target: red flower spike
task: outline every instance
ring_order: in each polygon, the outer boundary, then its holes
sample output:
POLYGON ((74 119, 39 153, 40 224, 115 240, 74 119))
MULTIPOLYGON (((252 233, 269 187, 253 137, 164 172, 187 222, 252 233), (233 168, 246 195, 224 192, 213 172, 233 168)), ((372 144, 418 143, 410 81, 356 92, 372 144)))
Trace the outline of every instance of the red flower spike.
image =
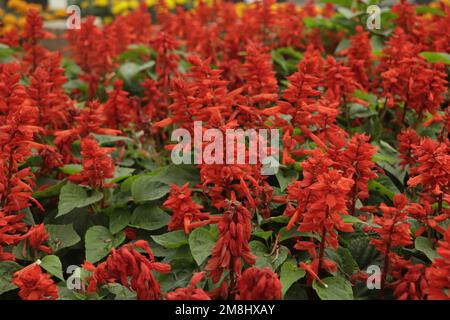
POLYGON ((164 263, 156 262, 152 252, 146 241, 139 240, 134 243, 129 243, 124 245, 118 249, 113 248, 107 259, 96 267, 87 261, 82 267, 93 273, 88 279, 88 291, 92 292, 96 291, 98 286, 107 283, 119 282, 126 287, 136 291, 138 300, 153 300, 161 298, 160 286, 154 276, 153 271, 165 274, 169 273, 171 269, 170 265, 164 263), (136 250, 139 249, 143 250, 148 254, 148 258, 136 250))
POLYGON ((58 297, 58 288, 48 274, 42 272, 41 268, 38 264, 34 263, 16 272, 13 277, 12 283, 19 287, 19 295, 21 299, 26 300, 56 300, 58 297))
POLYGON ((237 288, 239 292, 236 297, 236 300, 281 300, 282 288, 280 280, 278 278, 277 274, 272 271, 267 267, 260 269, 256 267, 252 267, 245 270, 239 278, 237 282, 237 288))
POLYGON ((191 199, 192 189, 189 188, 189 183, 187 183, 180 188, 176 184, 172 185, 170 195, 163 205, 164 208, 172 210, 172 214, 171 219, 168 224, 168 229, 171 230, 183 229, 187 235, 189 233, 193 222, 199 222, 211 219, 210 218, 209 213, 201 212, 202 206, 196 203, 191 199))
POLYGON ((445 233, 443 239, 439 241, 439 246, 437 252, 441 257, 433 260, 432 264, 426 271, 426 277, 428 281, 428 299, 433 300, 450 300, 450 284, 449 280, 450 276, 450 228, 448 228, 445 233))
POLYGON ((81 173, 70 176, 70 180, 87 185, 95 189, 105 187, 105 179, 114 177, 115 168, 114 163, 110 155, 116 148, 110 148, 100 147, 97 141, 89 136, 81 140, 81 154, 83 157, 82 163, 83 169, 81 173))
POLYGON ((251 234, 251 214, 241 203, 234 201, 227 201, 227 205, 224 212, 222 219, 219 223, 219 239, 212 250, 211 257, 208 261, 205 269, 214 282, 218 282, 224 270, 230 270, 230 288, 234 287, 235 276, 237 277, 241 274, 243 262, 253 265, 255 262, 255 258, 251 252, 248 242, 251 234))
POLYGON ((187 288, 179 288, 172 292, 167 293, 166 298, 168 300, 211 300, 210 296, 201 288, 195 288, 197 284, 201 281, 205 273, 206 272, 200 272, 194 274, 187 288))

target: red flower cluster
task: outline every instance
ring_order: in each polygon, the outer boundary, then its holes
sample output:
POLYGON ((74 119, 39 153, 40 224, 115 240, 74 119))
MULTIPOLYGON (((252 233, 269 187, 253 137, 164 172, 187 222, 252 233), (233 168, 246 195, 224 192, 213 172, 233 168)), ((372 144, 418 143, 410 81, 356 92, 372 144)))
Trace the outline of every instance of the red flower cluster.
POLYGON ((194 274, 187 288, 179 288, 172 292, 167 293, 166 298, 168 300, 211 300, 210 296, 201 288, 196 288, 196 286, 202 279, 205 273, 204 272, 200 272, 194 274))
POLYGON ((183 229, 187 235, 192 228, 193 228, 208 224, 212 222, 219 221, 215 218, 210 217, 209 213, 201 212, 202 206, 194 202, 191 197, 192 191, 189 187, 189 183, 187 183, 180 188, 176 184, 172 185, 170 195, 163 205, 164 208, 172 210, 172 214, 171 219, 168 224, 168 229, 171 230, 183 229))
POLYGON ((239 292, 236 297, 237 300, 281 300, 281 289, 282 287, 277 275, 267 267, 260 269, 256 267, 251 267, 246 269, 239 278, 237 285, 239 292))
POLYGON ((437 252, 441 258, 436 258, 433 262, 431 266, 426 270, 426 275, 428 282, 429 286, 428 291, 428 298, 434 300, 450 300, 450 280, 449 282, 450 274, 450 229, 449 227, 444 235, 443 240, 439 241, 439 246, 437 252))
POLYGON ((21 299, 26 300, 56 300, 58 297, 58 289, 54 282, 48 274, 42 272, 41 268, 38 264, 34 263, 16 272, 13 277, 12 281, 19 289, 19 295, 21 299))
POLYGON ((401 258, 395 253, 391 251, 393 247, 403 246, 411 244, 410 224, 407 220, 407 214, 406 207, 408 204, 408 200, 404 194, 394 194, 394 206, 390 207, 382 203, 380 206, 383 216, 374 216, 374 223, 380 226, 372 228, 377 234, 379 238, 372 238, 371 242, 379 252, 384 255, 384 263, 382 273, 383 271, 381 286, 383 290, 385 288, 387 275, 391 272, 390 268, 401 262, 401 258))
POLYGON ((205 268, 214 282, 218 282, 220 279, 224 270, 229 270, 230 288, 234 289, 236 277, 240 276, 244 262, 251 265, 255 263, 255 258, 251 251, 248 243, 251 233, 251 213, 240 203, 236 201, 229 201, 224 211, 223 216, 219 224, 219 239, 212 250, 210 258, 205 268))
POLYGON ((138 241, 124 245, 118 249, 113 248, 106 261, 101 263, 96 267, 87 261, 83 266, 86 270, 90 271, 94 274, 88 278, 89 283, 88 288, 88 292, 95 292, 98 286, 107 283, 119 282, 126 287, 136 291, 138 300, 152 300, 161 298, 160 286, 154 276, 153 271, 165 274, 171 271, 171 266, 164 263, 156 262, 152 252, 147 242, 143 240, 138 241), (140 249, 147 253, 148 258, 137 250, 140 249))
POLYGON ((110 155, 116 148, 112 148, 100 147, 97 141, 89 136, 81 140, 81 154, 83 157, 82 163, 83 169, 81 173, 71 176, 70 179, 81 184, 85 184, 95 189, 105 187, 105 179, 113 177, 115 168, 113 161, 110 155))

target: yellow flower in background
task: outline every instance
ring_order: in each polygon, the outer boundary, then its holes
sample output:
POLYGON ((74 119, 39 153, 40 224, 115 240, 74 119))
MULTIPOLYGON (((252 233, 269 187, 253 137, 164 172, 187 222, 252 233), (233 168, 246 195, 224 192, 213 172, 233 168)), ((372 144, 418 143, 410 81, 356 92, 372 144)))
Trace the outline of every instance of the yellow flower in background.
POLYGON ((108 25, 112 23, 113 19, 111 16, 107 16, 103 18, 103 23, 104 25, 108 25))
POLYGON ((55 11, 54 14, 56 18, 66 18, 67 16, 66 10, 64 9, 59 9, 55 11))
POLYGON ((318 15, 319 13, 319 16, 322 12, 322 7, 321 6, 317 6, 316 4, 315 9, 318 15))
POLYGON ((128 11, 128 2, 126 1, 121 1, 117 3, 117 1, 115 1, 115 3, 110 11, 115 15, 121 14, 127 11, 128 11))
POLYGON ((153 5, 157 4, 158 1, 156 0, 146 0, 145 2, 148 7, 155 6, 153 5))
POLYGON ((105 7, 109 6, 109 0, 94 0, 93 4, 95 5, 93 6, 100 7, 105 7))
POLYGON ((172 9, 176 7, 176 3, 175 0, 165 0, 166 4, 169 9, 172 9))
POLYGON ((235 4, 235 10, 238 17, 242 17, 247 7, 247 4, 243 2, 240 2, 235 4))
POLYGON ((20 27, 18 28, 23 28, 25 25, 26 21, 26 17, 24 16, 23 16, 19 18, 17 22, 17 25, 20 27))
POLYGON ((5 14, 5 16, 3 18, 3 23, 6 25, 13 25, 15 24, 17 19, 15 15, 8 13, 9 14, 5 14))

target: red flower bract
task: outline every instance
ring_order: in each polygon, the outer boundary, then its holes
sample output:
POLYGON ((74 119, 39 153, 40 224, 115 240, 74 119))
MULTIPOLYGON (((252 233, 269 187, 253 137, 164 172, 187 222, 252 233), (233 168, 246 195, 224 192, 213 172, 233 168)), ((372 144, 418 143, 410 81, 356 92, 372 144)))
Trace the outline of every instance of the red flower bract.
POLYGON ((41 268, 38 264, 34 263, 16 272, 13 277, 12 281, 15 285, 19 287, 19 295, 21 299, 26 300, 56 300, 58 297, 58 288, 48 274, 42 272, 41 268))
POLYGON ((236 298, 238 300, 281 300, 281 289, 282 287, 277 275, 267 267, 260 269, 256 267, 252 267, 245 270, 239 278, 237 285, 239 292, 236 298))

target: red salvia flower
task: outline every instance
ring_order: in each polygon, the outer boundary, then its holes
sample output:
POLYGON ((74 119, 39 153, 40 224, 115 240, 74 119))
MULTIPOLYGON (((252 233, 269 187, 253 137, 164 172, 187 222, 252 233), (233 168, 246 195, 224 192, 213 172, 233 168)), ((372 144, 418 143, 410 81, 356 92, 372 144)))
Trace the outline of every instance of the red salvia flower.
POLYGON ((193 225, 198 225, 194 222, 208 223, 210 219, 209 213, 201 212, 202 206, 194 202, 191 198, 192 190, 189 186, 189 183, 185 183, 181 188, 174 184, 171 187, 170 195, 163 205, 164 208, 172 210, 172 214, 171 219, 168 224, 168 229, 171 230, 183 229, 187 235, 188 234, 193 225))
POLYGON ((135 110, 132 109, 129 97, 127 96, 129 95, 127 91, 123 90, 123 82, 120 80, 116 80, 114 83, 114 88, 108 92, 108 99, 102 107, 102 111, 105 116, 105 125, 109 128, 116 129, 125 128, 129 128, 134 121, 135 123, 136 119, 135 110))
POLYGON ((372 70, 372 50, 370 42, 369 33, 364 31, 362 26, 356 26, 356 34, 350 37, 350 47, 341 51, 340 54, 345 54, 348 58, 348 64, 354 73, 356 79, 358 83, 362 84, 364 88, 367 88, 369 81, 369 76, 372 70))
POLYGON ((356 88, 357 89, 362 89, 361 84, 357 82, 355 75, 351 69, 343 64, 341 61, 336 61, 333 56, 328 56, 324 65, 323 78, 325 89, 325 96, 329 101, 333 101, 345 103, 355 99, 351 97, 356 88))
POLYGON ((70 179, 76 182, 87 185, 95 189, 99 188, 102 189, 105 185, 105 179, 113 177, 115 169, 113 160, 110 155, 116 148, 111 148, 101 147, 95 139, 89 136, 81 140, 81 154, 83 157, 82 163, 83 169, 81 173, 71 176, 70 179))
POLYGON ((85 21, 81 23, 80 29, 76 30, 69 30, 66 37, 69 43, 70 51, 74 59, 83 72, 79 78, 88 82, 88 99, 92 100, 95 96, 96 91, 100 81, 104 75, 114 67, 113 58, 117 51, 114 44, 117 39, 111 39, 108 35, 95 25, 95 17, 88 17, 85 21))
POLYGON ((27 12, 25 25, 24 30, 22 35, 23 41, 22 45, 26 53, 26 54, 23 60, 25 62, 29 65, 30 71, 32 74, 35 70, 46 57, 48 52, 39 42, 40 40, 45 39, 53 38, 54 36, 49 33, 44 31, 43 24, 42 20, 40 16, 39 11, 32 9, 27 12))
POLYGON ((12 253, 4 251, 5 246, 17 244, 21 239, 21 234, 27 230, 27 226, 22 220, 25 214, 14 214, 8 215, 4 212, 0 210, 0 261, 9 260, 15 260, 15 257, 12 253))
POLYGON ((186 288, 179 288, 172 292, 166 293, 166 299, 169 300, 211 300, 210 296, 201 288, 196 288, 196 286, 202 279, 205 273, 206 272, 200 272, 194 274, 189 284, 186 288))
POLYGON ((398 163, 404 168, 408 165, 413 165, 418 160, 414 156, 413 152, 416 147, 420 144, 420 137, 415 130, 411 128, 407 128, 406 130, 402 130, 397 137, 399 144, 398 150, 400 154, 399 157, 402 160, 398 163))
POLYGON ((268 50, 261 45, 251 44, 247 46, 247 51, 245 63, 243 65, 244 70, 243 73, 242 78, 244 82, 244 89, 248 96, 252 101, 249 103, 263 106, 276 101, 278 97, 277 92, 277 82, 273 68, 271 55, 265 52, 268 50))
POLYGON ((100 263, 96 268, 87 260, 83 266, 86 270, 93 272, 92 276, 88 278, 89 282, 88 291, 93 293, 99 285, 107 283, 119 282, 126 287, 136 291, 138 300, 153 300, 161 298, 160 286, 154 276, 153 271, 165 274, 169 273, 171 269, 170 265, 164 263, 156 262, 152 252, 146 241, 142 240, 124 245, 118 249, 113 248, 111 253, 105 262, 100 263), (140 249, 147 253, 148 258, 136 250, 140 249))
POLYGON ((346 173, 348 177, 352 178, 355 182, 350 197, 352 198, 350 208, 351 214, 354 214, 356 202, 357 199, 367 199, 369 196, 368 181, 377 177, 376 170, 376 166, 372 159, 376 152, 377 148, 372 146, 368 143, 369 137, 364 134, 360 134, 356 133, 350 140, 345 151, 343 151, 339 157, 338 164, 346 173))
POLYGON ((408 181, 408 186, 413 187, 418 185, 422 185, 425 192, 438 196, 444 193, 450 193, 450 142, 447 140, 440 142, 427 137, 421 140, 420 144, 414 147, 413 155, 417 160, 417 166, 411 168, 410 173, 412 177, 408 181))
POLYGON ((16 111, 16 106, 21 105, 28 96, 25 88, 19 81, 21 77, 20 70, 20 65, 15 62, 11 62, 11 63, 0 65, 0 124, 4 124, 10 112, 16 111))
POLYGON ((44 224, 40 224, 31 227, 28 232, 21 237, 25 240, 23 251, 25 252, 27 246, 34 250, 42 251, 48 254, 53 253, 50 247, 43 245, 43 243, 47 241, 49 237, 48 233, 46 232, 44 224))
POLYGON ((433 300, 450 300, 450 232, 450 228, 448 228, 445 234, 443 239, 439 242, 439 246, 437 252, 441 257, 434 259, 432 264, 426 271, 426 277, 428 281, 428 299, 433 300))
POLYGON ((282 289, 281 283, 276 273, 272 271, 267 267, 260 269, 256 267, 252 267, 245 270, 239 278, 237 284, 237 288, 239 292, 236 297, 237 300, 280 300, 282 295, 281 289, 282 289))
POLYGON ((386 279, 388 274, 392 271, 390 266, 394 265, 396 260, 398 260, 398 255, 390 251, 395 247, 408 245, 412 243, 410 231, 410 225, 407 221, 408 218, 406 209, 408 202, 408 200, 404 194, 394 194, 394 206, 390 207, 382 203, 380 206, 383 216, 375 216, 373 222, 379 226, 373 228, 373 230, 379 236, 376 238, 372 238, 371 242, 380 253, 384 255, 383 273, 381 283, 381 289, 384 290, 386 286, 386 279))
POLYGON ((407 271, 403 274, 391 284, 394 290, 393 292, 395 297, 399 300, 424 300, 426 296, 426 292, 428 291, 428 285, 427 281, 425 277, 425 266, 422 264, 417 264, 408 266, 407 271))
POLYGON ((16 272, 12 280, 12 283, 19 287, 19 295, 21 299, 26 300, 56 300, 58 297, 58 288, 54 282, 48 274, 42 272, 41 268, 38 264, 34 263, 16 272))
POLYGON ((228 201, 222 219, 219 223, 219 239, 212 250, 211 256, 205 268, 214 282, 218 282, 220 279, 224 270, 229 270, 230 274, 230 287, 234 288, 236 278, 241 274, 243 261, 251 265, 255 263, 255 258, 250 250, 249 243, 251 232, 251 213, 239 202, 232 200, 228 201))

